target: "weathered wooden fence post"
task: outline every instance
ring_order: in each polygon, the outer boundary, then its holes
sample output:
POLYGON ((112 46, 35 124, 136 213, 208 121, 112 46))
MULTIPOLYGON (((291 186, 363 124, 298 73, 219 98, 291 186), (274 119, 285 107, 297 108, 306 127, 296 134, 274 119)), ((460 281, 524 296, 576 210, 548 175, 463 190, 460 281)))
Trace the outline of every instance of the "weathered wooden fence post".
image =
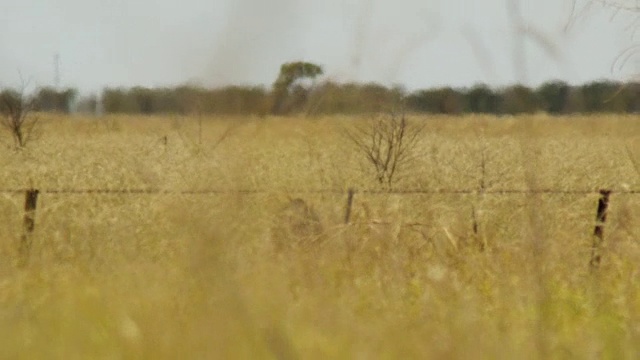
POLYGON ((23 222, 23 235, 22 235, 19 247, 19 265, 24 266, 28 264, 31 248, 31 235, 35 228, 35 214, 39 190, 35 189, 30 189, 25 192, 25 210, 23 222))
POLYGON ((345 224, 349 224, 351 215, 353 200, 355 192, 353 188, 348 189, 348 196, 346 209, 345 214, 345 224))
MULTIPOLYGON (((476 207, 472 202, 472 223, 473 239, 479 251, 482 252, 486 249, 486 240, 480 233, 480 226, 479 211, 477 211, 476 207)), ((483 149, 481 156, 481 162, 480 166, 481 176, 479 182, 478 190, 477 195, 477 204, 482 205, 487 188, 487 161, 485 151, 487 149, 483 149)))
POLYGON ((600 192, 600 197, 598 203, 596 219, 596 224, 593 235, 592 251, 590 265, 593 268, 598 268, 601 262, 601 248, 604 241, 604 226, 606 221, 611 191, 602 189, 600 192))
POLYGON ((485 241, 480 233, 480 226, 478 213, 474 205, 472 203, 472 209, 471 214, 472 218, 472 222, 473 240, 479 251, 482 252, 485 250, 486 246, 485 241))

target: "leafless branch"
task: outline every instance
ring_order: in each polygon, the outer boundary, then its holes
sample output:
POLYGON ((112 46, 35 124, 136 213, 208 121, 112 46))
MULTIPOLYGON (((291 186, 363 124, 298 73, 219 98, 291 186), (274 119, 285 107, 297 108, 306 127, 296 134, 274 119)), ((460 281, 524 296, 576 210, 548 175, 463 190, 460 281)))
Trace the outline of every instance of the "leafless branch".
POLYGON ((404 113, 392 112, 385 116, 377 116, 368 123, 351 130, 345 131, 346 136, 365 157, 368 163, 372 165, 375 171, 376 179, 381 185, 385 185, 390 188, 400 172, 415 159, 415 150, 424 126, 420 126, 410 123, 404 113))
POLYGON ((7 90, 0 92, 0 126, 9 131, 14 141, 14 144, 17 149, 23 149, 27 144, 33 138, 34 130, 38 124, 39 118, 33 115, 36 105, 36 98, 26 94, 27 83, 23 81, 19 91, 5 89, 7 90))

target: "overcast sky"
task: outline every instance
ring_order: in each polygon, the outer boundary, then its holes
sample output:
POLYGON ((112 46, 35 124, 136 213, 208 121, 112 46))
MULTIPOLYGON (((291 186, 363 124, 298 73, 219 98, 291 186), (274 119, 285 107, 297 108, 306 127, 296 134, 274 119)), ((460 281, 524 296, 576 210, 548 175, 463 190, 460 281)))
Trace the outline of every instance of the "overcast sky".
POLYGON ((401 84, 409 89, 426 88, 444 85, 469 86, 479 82, 501 85, 519 82, 535 85, 550 79, 562 79, 574 84, 601 78, 628 79, 640 69, 632 59, 621 69, 613 63, 620 53, 634 44, 631 16, 594 6, 584 8, 584 0, 574 8, 570 0, 520 0, 520 9, 508 7, 512 0, 139 0, 0 0, 0 86, 17 86, 21 75, 37 86, 54 84, 54 56, 59 53, 60 85, 80 88, 84 91, 97 91, 105 86, 163 86, 190 83, 212 86, 231 84, 272 84, 281 63, 294 60, 305 60, 324 65, 327 77, 339 81, 375 81, 386 85, 401 84))

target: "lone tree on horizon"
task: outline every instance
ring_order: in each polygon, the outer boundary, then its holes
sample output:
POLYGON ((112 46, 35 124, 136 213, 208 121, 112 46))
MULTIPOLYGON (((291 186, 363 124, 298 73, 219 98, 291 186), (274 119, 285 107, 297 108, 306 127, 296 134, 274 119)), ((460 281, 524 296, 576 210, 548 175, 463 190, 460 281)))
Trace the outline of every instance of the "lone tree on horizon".
POLYGON ((280 71, 278 77, 273 85, 273 102, 271 110, 272 114, 285 114, 288 110, 287 101, 290 97, 290 93, 299 85, 299 81, 305 79, 310 79, 312 80, 323 74, 323 68, 320 66, 312 63, 299 61, 297 62, 291 62, 281 65, 280 71))

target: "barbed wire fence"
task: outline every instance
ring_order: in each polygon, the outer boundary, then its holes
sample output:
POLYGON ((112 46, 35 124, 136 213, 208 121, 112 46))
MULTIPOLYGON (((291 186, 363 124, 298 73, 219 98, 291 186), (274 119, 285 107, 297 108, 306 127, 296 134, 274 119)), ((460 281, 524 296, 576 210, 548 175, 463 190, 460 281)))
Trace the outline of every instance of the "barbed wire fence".
POLYGON ((41 189, 27 188, 5 188, 0 190, 0 194, 20 194, 30 191, 36 190, 41 194, 80 195, 100 194, 107 195, 196 195, 219 194, 257 194, 280 193, 309 194, 347 194, 351 193, 367 195, 386 194, 392 195, 447 194, 477 194, 496 195, 519 194, 527 195, 546 194, 571 194, 580 195, 597 194, 604 190, 617 194, 625 194, 629 195, 640 194, 640 189, 621 189, 615 190, 599 188, 587 189, 553 189, 549 188, 539 189, 488 189, 484 190, 476 189, 455 189, 451 188, 429 189, 410 189, 384 190, 368 189, 360 190, 352 188, 338 189, 306 189, 284 188, 254 189, 213 189, 191 190, 174 190, 154 188, 132 188, 126 189, 104 188, 86 188, 82 189, 64 188, 45 188, 41 189))
POLYGON ((615 190, 599 188, 589 189, 447 189, 422 189, 388 190, 365 189, 359 190, 354 188, 340 189, 234 189, 177 190, 146 188, 115 189, 103 188, 87 188, 83 189, 63 188, 5 188, 0 190, 0 194, 24 195, 23 233, 21 237, 19 248, 19 264, 24 265, 28 262, 31 246, 31 236, 35 229, 36 219, 37 202, 40 195, 62 195, 66 196, 101 195, 123 196, 146 195, 193 195, 197 196, 225 194, 244 195, 277 193, 314 194, 322 194, 345 195, 346 199, 344 218, 344 225, 350 225, 354 198, 358 195, 362 196, 373 195, 472 195, 479 194, 491 196, 522 195, 526 196, 551 194, 562 195, 599 195, 597 204, 590 262, 591 268, 597 268, 600 264, 602 256, 601 249, 604 243, 604 230, 611 194, 630 195, 640 195, 640 190, 634 189, 623 189, 615 190))

